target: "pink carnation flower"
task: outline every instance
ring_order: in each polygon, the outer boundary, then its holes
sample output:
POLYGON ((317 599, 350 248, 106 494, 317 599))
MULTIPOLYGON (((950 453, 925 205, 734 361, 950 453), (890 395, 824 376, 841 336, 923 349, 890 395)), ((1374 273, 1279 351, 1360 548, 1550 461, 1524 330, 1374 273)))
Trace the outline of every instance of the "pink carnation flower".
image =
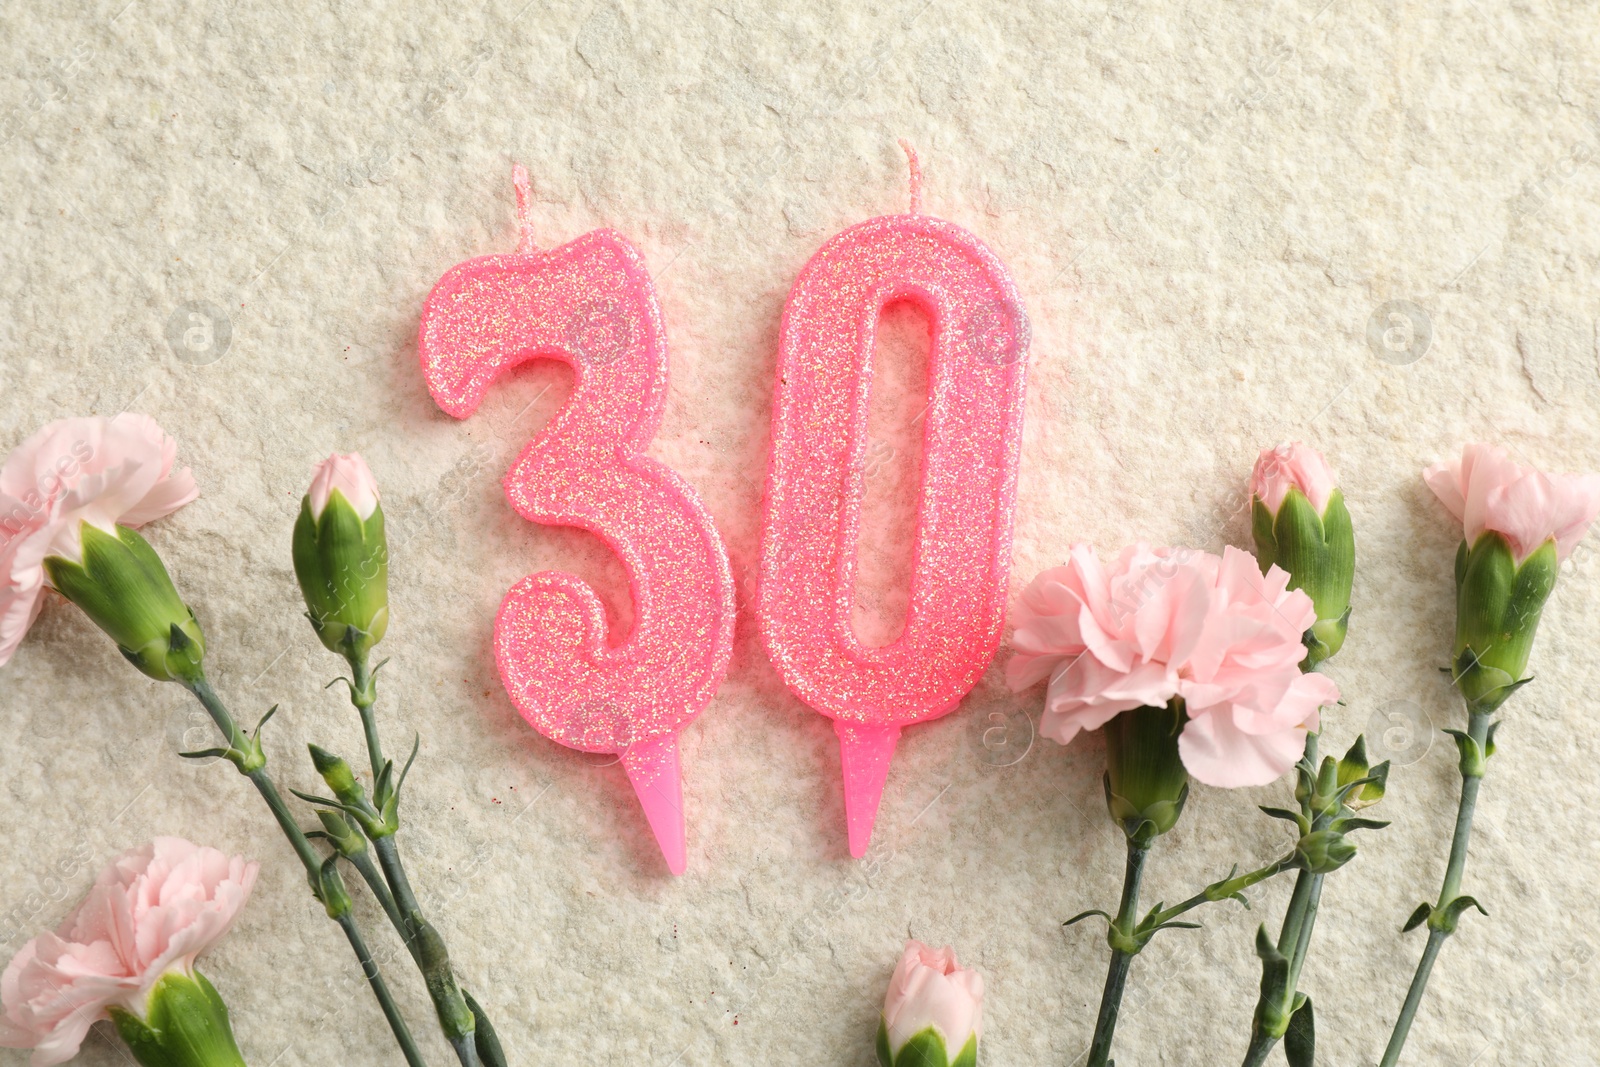
POLYGON ((942 1036, 949 1059, 954 1060, 971 1037, 981 1040, 984 985, 982 976, 974 970, 961 968, 952 949, 947 946, 937 950, 916 940, 909 940, 891 979, 884 1004, 884 1022, 890 1041, 891 1054, 896 1055, 911 1038, 931 1026, 942 1036))
POLYGON ((1269 512, 1276 516, 1290 489, 1299 489, 1319 515, 1324 512, 1336 484, 1333 472, 1319 452, 1300 442, 1292 442, 1261 452, 1251 474, 1250 489, 1253 497, 1261 500, 1269 512))
POLYGON ((1081 731, 1097 729, 1121 712, 1144 706, 1163 706, 1176 696, 1184 699, 1188 718, 1179 739, 1179 752, 1190 775, 1205 784, 1224 787, 1261 786, 1285 774, 1301 756, 1306 732, 1318 728, 1320 706, 1338 701, 1338 688, 1325 676, 1298 670, 1305 653, 1301 635, 1317 620, 1312 601, 1303 591, 1287 589, 1289 574, 1274 566, 1263 577, 1253 556, 1230 547, 1220 556, 1187 550, 1128 547, 1110 567, 1102 565, 1091 546, 1073 546, 1067 565, 1042 572, 1028 587, 1017 610, 1008 680, 1015 691, 1049 679, 1040 733, 1066 745, 1081 731))
POLYGON ((247 900, 257 877, 258 864, 174 837, 164 837, 122 855, 102 871, 88 896, 54 933, 45 932, 24 945, 0 976, 0 1047, 33 1049, 31 1067, 51 1067, 74 1057, 93 1022, 109 1018, 107 1008, 118 1005, 143 1018, 148 992, 163 975, 177 970, 192 975, 195 958, 222 938, 247 900))
POLYGON ((46 580, 42 564, 46 556, 55 555, 82 562, 80 523, 89 523, 111 534, 117 524, 135 527, 169 514, 196 498, 199 492, 188 469, 174 470, 176 445, 149 416, 125 413, 111 418, 87 417, 58 420, 43 427, 15 449, 0 468, 0 667, 7 663, 40 611, 46 580))
POLYGON ((1463 525, 1465 541, 1471 546, 1488 529, 1505 536, 1519 565, 1548 540, 1556 540, 1558 559, 1566 560, 1600 512, 1600 474, 1549 474, 1512 462, 1501 447, 1483 444, 1468 444, 1459 459, 1425 468, 1424 480, 1440 500, 1463 525))

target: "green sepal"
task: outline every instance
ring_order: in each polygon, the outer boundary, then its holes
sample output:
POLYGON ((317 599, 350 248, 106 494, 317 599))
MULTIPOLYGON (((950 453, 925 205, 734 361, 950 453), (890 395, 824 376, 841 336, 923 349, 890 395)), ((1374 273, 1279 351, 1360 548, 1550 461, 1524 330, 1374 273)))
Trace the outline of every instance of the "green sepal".
POLYGON ((1274 529, 1274 517, 1260 497, 1252 496, 1252 537, 1256 548, 1255 556, 1264 575, 1272 566, 1277 564, 1277 552, 1276 535, 1274 529))
POLYGON ((877 1034, 876 1043, 877 1058, 881 1067, 894 1067, 887 1028, 886 1020, 880 1016, 880 1023, 877 1034))
POLYGON ((1493 712, 1522 684, 1543 607, 1555 585, 1559 564, 1555 541, 1549 540, 1518 565, 1506 537, 1494 531, 1485 531, 1470 548, 1464 544, 1458 549, 1457 568, 1458 579, 1457 620, 1453 680, 1471 709, 1480 712, 1493 712))
POLYGON ((1107 769, 1103 779, 1108 811, 1123 830, 1129 842, 1146 848, 1156 837, 1172 828, 1180 817, 1189 795, 1189 778, 1178 751, 1178 737, 1187 718, 1180 699, 1163 706, 1145 706, 1121 712, 1102 728, 1106 743, 1107 769))
POLYGON ((82 563, 59 556, 47 556, 41 563, 51 585, 84 611, 89 618, 115 641, 122 655, 141 672, 158 681, 194 681, 201 677, 205 646, 203 634, 191 610, 183 602, 157 553, 139 533, 125 526, 116 526, 114 535, 83 521, 80 525, 82 563))
POLYGON ((151 989, 143 1018, 119 1006, 107 1009, 115 1026, 138 1062, 146 1067, 246 1067, 232 1033, 227 1007, 211 983, 199 971, 173 971, 160 978, 151 989))
POLYGON ((1289 1067, 1314 1067, 1315 1049, 1315 1035, 1314 1012, 1311 998, 1305 995, 1292 1014, 1284 1038, 1284 1050, 1289 1067))
POLYGON ((950 1067, 976 1067, 977 1062, 978 1046, 977 1036, 975 1034, 970 1036, 950 1067))
POLYGON ((1428 928, 1450 934, 1454 932, 1461 916, 1467 908, 1474 908, 1487 917, 1487 911, 1472 896, 1458 896, 1442 907, 1432 909, 1428 919, 1428 928))
POLYGON ((1317 621, 1303 636, 1308 652, 1302 669, 1310 670, 1339 651, 1347 635, 1354 570, 1354 543, 1352 522, 1341 490, 1333 490, 1321 516, 1298 487, 1289 489, 1275 517, 1258 497, 1252 500, 1252 532, 1258 561, 1264 574, 1274 564, 1289 574, 1289 588, 1305 590, 1315 605, 1317 621))
POLYGON ((492 1025, 480 1005, 467 990, 461 989, 462 996, 474 1018, 474 1044, 480 1060, 485 1067, 508 1067, 503 1048, 492 1025))
POLYGON ((292 551, 295 571, 307 609, 307 617, 320 640, 331 652, 365 655, 385 634, 388 622, 387 566, 388 552, 381 504, 364 523, 340 490, 332 490, 320 517, 313 518, 309 495, 304 498, 293 536, 292 551))
POLYGON ((934 1027, 928 1026, 914 1035, 902 1046, 894 1057, 892 1067, 955 1067, 950 1062, 943 1038, 934 1027))

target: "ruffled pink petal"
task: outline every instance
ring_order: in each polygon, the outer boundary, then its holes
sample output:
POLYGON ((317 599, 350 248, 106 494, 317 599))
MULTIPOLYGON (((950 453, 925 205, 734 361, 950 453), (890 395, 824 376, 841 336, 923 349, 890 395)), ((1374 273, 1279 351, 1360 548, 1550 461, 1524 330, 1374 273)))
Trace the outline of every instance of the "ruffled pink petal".
POLYGON ((191 968, 195 957, 224 936, 248 898, 259 870, 256 864, 175 838, 160 838, 144 848, 123 854, 102 870, 87 897, 56 931, 40 934, 21 948, 0 978, 5 1023, 0 1029, 0 1045, 35 1049, 33 1063, 57 1064, 74 1057, 89 1026, 115 1004, 142 1015, 149 990, 165 972, 191 968))
POLYGON ((1305 743, 1306 728, 1298 726, 1268 734, 1248 734, 1239 729, 1225 705, 1214 709, 1203 709, 1197 716, 1193 710, 1179 737, 1179 752, 1185 767, 1196 780, 1215 787, 1236 788, 1265 785, 1285 775, 1299 759, 1305 743))

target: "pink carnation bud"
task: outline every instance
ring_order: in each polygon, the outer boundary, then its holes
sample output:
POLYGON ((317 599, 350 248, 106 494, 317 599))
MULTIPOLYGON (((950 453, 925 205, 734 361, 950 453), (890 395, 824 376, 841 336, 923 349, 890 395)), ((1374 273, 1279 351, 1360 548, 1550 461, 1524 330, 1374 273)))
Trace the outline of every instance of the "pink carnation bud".
POLYGON ((937 950, 912 939, 907 944, 891 979, 885 1001, 883 1019, 891 1056, 896 1058, 907 1042, 926 1029, 933 1028, 943 1040, 949 1061, 954 1062, 968 1042, 981 1040, 984 985, 982 976, 974 970, 961 968, 952 949, 947 946, 937 950))
POLYGON ((308 493, 313 518, 319 520, 333 491, 337 489, 352 507, 363 522, 372 516, 379 503, 377 484, 367 464, 358 453, 343 454, 335 453, 317 465, 308 493))
POLYGON ((259 864, 175 837, 163 837, 122 855, 101 872, 88 896, 55 932, 45 932, 24 945, 0 976, 0 1047, 34 1049, 30 1067, 50 1067, 74 1058, 92 1023, 108 1018, 113 1006, 144 1017, 147 997, 161 977, 175 972, 192 977, 195 958, 223 938, 251 893, 259 864))
POLYGON ((1291 488, 1298 489, 1308 500, 1319 515, 1325 511, 1330 497, 1336 485, 1333 473, 1321 454, 1303 443, 1292 442, 1261 451, 1251 475, 1250 489, 1253 496, 1261 500, 1269 512, 1275 516, 1291 488))
POLYGON ((1472 546, 1485 531, 1494 531, 1505 536, 1519 565, 1550 539, 1556 542, 1558 559, 1566 560, 1600 512, 1600 474, 1549 474, 1512 462, 1501 447, 1484 444, 1468 444, 1460 459, 1430 466, 1424 470, 1424 480, 1440 500, 1463 525, 1465 542, 1472 546))

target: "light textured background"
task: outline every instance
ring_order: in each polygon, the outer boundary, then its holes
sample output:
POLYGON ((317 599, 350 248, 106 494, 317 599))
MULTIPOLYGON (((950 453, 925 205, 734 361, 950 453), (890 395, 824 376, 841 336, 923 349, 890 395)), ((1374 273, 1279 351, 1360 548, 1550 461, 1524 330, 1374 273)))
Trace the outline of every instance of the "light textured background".
MULTIPOLYGON (((1329 886, 1309 974, 1327 1064, 1375 1063, 1422 942, 1397 927, 1440 880, 1458 782, 1447 727, 1459 713, 1437 671, 1450 644, 1453 528, 1417 478, 1423 464, 1481 437, 1555 470, 1599 466, 1600 14, 1580 0, 1312 0, 1242 5, 1103 3, 676 4, 111 2, 4 5, 0 31, 0 449, 55 416, 144 410, 175 432, 204 496, 151 533, 207 630, 218 686, 244 720, 282 701, 267 747, 284 786, 312 787, 307 739, 357 754, 360 734, 298 607, 286 541, 311 462, 333 449, 360 449, 380 476, 396 550, 381 715, 392 749, 414 728, 425 746, 406 795, 404 848, 464 976, 497 1020, 514 1064, 867 1064, 882 988, 905 937, 949 943, 988 976, 987 1063, 1069 1063, 1086 1048, 1106 957, 1100 931, 1060 920, 1116 900, 1122 845, 1100 802, 1098 738, 1064 749, 1042 740, 1010 767, 981 741, 992 714, 1022 750, 1040 694, 1007 695, 995 670, 955 715, 906 733, 888 786, 873 865, 847 859, 836 750, 828 723, 785 693, 743 615, 730 677, 684 742, 692 866, 668 878, 621 772, 535 737, 501 693, 488 648, 500 596, 521 575, 550 565, 583 574, 628 618, 621 568, 590 537, 516 520, 497 483, 521 443, 558 408, 571 379, 552 363, 526 370, 463 425, 433 408, 415 364, 418 309, 433 280, 462 258, 515 247, 510 162, 532 170, 542 246, 609 224, 631 236, 655 270, 673 351, 671 401, 653 450, 707 499, 747 594, 755 560, 776 332, 788 284, 822 241, 845 225, 907 204, 900 136, 922 150, 927 209, 977 232, 1012 268, 1035 326, 1012 589, 1082 539, 1110 552, 1137 538, 1216 549, 1248 538, 1239 490, 1257 448, 1296 435, 1324 448, 1343 477, 1361 546, 1351 638, 1333 668, 1348 703, 1326 717, 1331 748, 1375 728, 1397 763, 1383 830, 1329 886), (218 317, 208 351, 167 341, 191 301, 218 317)), ((399 1063, 377 1009, 263 811, 227 766, 185 766, 172 752, 206 736, 183 692, 138 678, 81 617, 56 602, 0 679, 4 951, 63 915, 106 857, 162 832, 260 856, 264 878, 237 931, 206 961, 254 1065, 399 1063)), ((1467 883, 1488 905, 1445 949, 1408 1063, 1593 1064, 1600 1039, 1594 896, 1600 564, 1592 537, 1564 572, 1533 658, 1538 681, 1511 704, 1482 805, 1467 883)), ((1232 1064, 1242 1054, 1258 975, 1251 932, 1280 917, 1287 881, 1257 893, 1255 911, 1213 906, 1202 932, 1164 934, 1138 962, 1117 1051, 1126 1064, 1232 1064)), ((916 322, 891 316, 885 350, 904 371, 879 399, 862 628, 892 621, 915 461, 916 322)), ((1281 786, 1235 793, 1203 789, 1151 862, 1148 899, 1173 898, 1285 846, 1285 830, 1253 809, 1287 795, 1281 786)), ((397 958, 388 969, 436 1067, 448 1061, 415 976, 397 958)), ((82 1062, 118 1065, 126 1055, 101 1033, 82 1062)), ((397 951, 364 900, 371 940, 397 951)))

